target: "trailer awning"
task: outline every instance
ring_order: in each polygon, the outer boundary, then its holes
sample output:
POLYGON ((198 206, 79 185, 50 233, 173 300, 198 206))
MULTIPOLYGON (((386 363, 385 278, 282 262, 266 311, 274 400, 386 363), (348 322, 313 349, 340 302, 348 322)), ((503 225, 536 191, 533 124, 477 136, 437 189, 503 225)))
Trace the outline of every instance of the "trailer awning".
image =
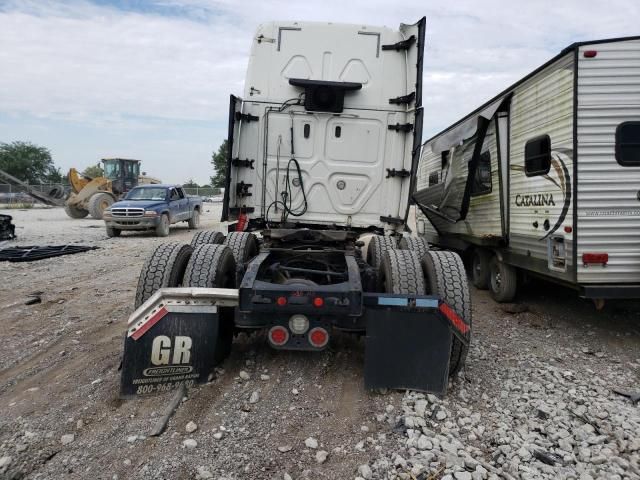
POLYGON ((507 94, 497 99, 486 107, 470 117, 456 127, 430 142, 430 147, 433 152, 437 154, 450 150, 453 147, 459 145, 465 140, 474 136, 477 130, 480 118, 490 120, 498 110, 506 99, 511 94, 507 94))

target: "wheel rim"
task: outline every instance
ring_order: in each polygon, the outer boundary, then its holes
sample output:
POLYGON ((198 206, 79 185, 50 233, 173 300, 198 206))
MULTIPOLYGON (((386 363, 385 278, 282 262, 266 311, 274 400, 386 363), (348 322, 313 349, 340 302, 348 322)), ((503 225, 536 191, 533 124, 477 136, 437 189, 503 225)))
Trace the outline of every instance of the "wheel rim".
POLYGON ((500 270, 497 266, 492 269, 492 282, 493 290, 497 292, 500 290, 501 286, 501 275, 500 270))

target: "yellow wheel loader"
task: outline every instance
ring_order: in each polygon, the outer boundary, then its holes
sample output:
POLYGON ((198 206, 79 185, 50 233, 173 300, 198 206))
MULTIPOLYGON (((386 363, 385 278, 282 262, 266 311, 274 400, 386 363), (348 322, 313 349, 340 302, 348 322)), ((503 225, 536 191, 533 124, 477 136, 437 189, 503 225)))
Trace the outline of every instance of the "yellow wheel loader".
POLYGON ((120 198, 131 189, 139 184, 154 183, 161 183, 157 179, 140 174, 140 160, 116 158, 102 159, 104 170, 104 176, 92 178, 82 175, 74 167, 69 170, 68 178, 72 191, 65 203, 65 211, 71 218, 84 218, 89 214, 96 219, 102 219, 104 210, 120 198))

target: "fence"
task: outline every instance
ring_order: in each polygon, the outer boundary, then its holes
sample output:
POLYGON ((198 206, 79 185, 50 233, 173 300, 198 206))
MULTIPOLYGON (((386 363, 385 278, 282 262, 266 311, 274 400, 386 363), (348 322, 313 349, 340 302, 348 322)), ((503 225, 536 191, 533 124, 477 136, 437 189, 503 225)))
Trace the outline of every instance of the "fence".
MULTIPOLYGON (((7 205, 11 206, 20 205, 32 205, 39 202, 28 194, 24 187, 10 184, 0 184, 0 205, 7 205)), ((47 194, 54 188, 60 188, 66 190, 70 188, 68 184, 54 183, 46 184, 28 185, 32 189, 47 194)))
MULTIPOLYGON (((24 187, 8 184, 0 184, 0 205, 31 205, 39 202, 26 192, 24 187)), ((187 194, 200 196, 206 198, 222 197, 223 190, 215 187, 185 187, 184 189, 187 194)), ((70 188, 68 184, 53 183, 47 184, 29 185, 29 187, 40 192, 47 194, 54 188, 61 188, 68 192, 70 188)))

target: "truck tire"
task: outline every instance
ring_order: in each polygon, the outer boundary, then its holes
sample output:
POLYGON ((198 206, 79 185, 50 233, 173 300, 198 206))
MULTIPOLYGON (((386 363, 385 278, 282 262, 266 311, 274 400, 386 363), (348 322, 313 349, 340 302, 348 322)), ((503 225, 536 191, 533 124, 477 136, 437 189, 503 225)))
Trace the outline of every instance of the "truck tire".
POLYGON ((215 231, 200 231, 195 234, 191 240, 191 244, 194 248, 199 245, 204 244, 224 244, 225 236, 221 232, 215 231))
MULTIPOLYGON (((185 287, 226 288, 235 288, 235 278, 236 264, 233 253, 226 245, 208 244, 202 244, 195 248, 187 266, 184 277, 184 283, 185 287)), ((220 308, 219 319, 219 330, 215 349, 214 360, 216 364, 221 363, 230 353, 233 339, 234 323, 234 308, 220 308)))
POLYGON ((375 235, 371 237, 367 250, 367 263, 376 269, 380 269, 385 252, 395 250, 398 248, 396 238, 391 236, 375 235))
POLYGON ((65 204, 64 209, 68 216, 72 218, 77 219, 85 218, 89 213, 87 210, 81 209, 70 205, 66 205, 65 204))
POLYGON ((256 237, 254 234, 247 232, 230 232, 227 236, 224 242, 233 253, 237 265, 239 266, 247 262, 258 254, 258 242, 256 237))
POLYGON ((417 253, 409 250, 387 250, 383 256, 380 271, 380 276, 381 288, 385 293, 424 295, 425 291, 425 283, 420 260, 417 253))
POLYGON ((495 256, 490 260, 490 292, 493 299, 500 303, 507 303, 512 301, 515 297, 517 285, 517 274, 515 268, 502 262, 495 256))
MULTIPOLYGON (((437 295, 449 306, 454 310, 457 314, 469 327, 467 334, 467 342, 471 339, 472 316, 471 299, 464 265, 460 256, 456 253, 448 251, 431 251, 422 258, 422 266, 428 285, 429 294, 437 295)), ((461 369, 465 362, 468 350, 468 345, 464 345, 457 337, 453 336, 450 358, 449 375, 453 376, 461 369)))
POLYGON ((424 257, 429 250, 429 245, 427 241, 424 237, 416 236, 403 236, 400 240, 398 245, 401 250, 410 250, 416 252, 420 258, 424 257))
POLYGON ((490 269, 491 253, 485 249, 475 248, 472 253, 471 274, 472 283, 477 289, 485 290, 489 288, 490 278, 490 269))
POLYGON ((88 208, 89 212, 93 218, 99 220, 103 219, 103 213, 105 209, 111 206, 114 202, 114 198, 110 194, 106 193, 94 193, 89 199, 88 204, 88 208))
POLYGON ((167 237, 170 232, 170 222, 168 214, 164 213, 161 216, 155 229, 156 236, 161 237, 167 237))
POLYGON ((153 295, 158 289, 168 287, 177 287, 182 285, 184 274, 193 251, 192 247, 188 244, 174 243, 166 243, 158 245, 145 262, 142 268, 139 278, 136 292, 135 303, 135 307, 137 308, 153 295))
POLYGON ((121 231, 122 230, 111 227, 106 227, 106 232, 108 237, 111 238, 115 237, 119 237, 121 233, 121 231))
POLYGON ((199 217, 200 217, 200 213, 198 209, 194 209, 194 210, 191 217, 188 221, 188 225, 189 229, 197 229, 198 227, 200 222, 199 217))

